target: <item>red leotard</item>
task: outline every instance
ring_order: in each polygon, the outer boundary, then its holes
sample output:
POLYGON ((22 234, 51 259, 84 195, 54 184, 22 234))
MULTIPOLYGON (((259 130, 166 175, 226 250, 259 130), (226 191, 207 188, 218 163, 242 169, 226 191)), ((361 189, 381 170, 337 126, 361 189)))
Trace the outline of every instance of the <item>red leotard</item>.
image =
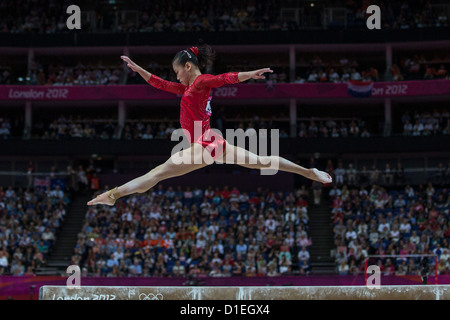
POLYGON ((190 143, 199 143, 210 152, 213 159, 224 152, 225 142, 224 138, 211 137, 204 133, 210 129, 210 119, 211 111, 207 110, 210 97, 211 88, 219 87, 228 84, 232 84, 239 83, 238 72, 231 72, 218 75, 203 74, 198 76, 190 86, 186 86, 180 83, 172 82, 164 80, 152 74, 148 83, 158 89, 177 94, 182 95, 180 106, 180 121, 181 127, 189 133, 190 143), (194 121, 201 121, 201 137, 195 137, 194 135, 194 121), (219 154, 215 155, 215 147, 218 146, 219 154))

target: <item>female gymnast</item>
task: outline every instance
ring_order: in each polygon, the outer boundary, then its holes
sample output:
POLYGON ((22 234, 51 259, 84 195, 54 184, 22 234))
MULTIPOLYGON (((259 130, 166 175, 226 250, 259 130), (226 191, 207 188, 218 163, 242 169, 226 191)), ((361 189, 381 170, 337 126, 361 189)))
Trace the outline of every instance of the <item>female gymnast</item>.
POLYGON ((206 66, 207 62, 214 60, 215 54, 209 45, 203 45, 179 51, 173 59, 172 66, 180 83, 167 81, 160 78, 150 73, 135 63, 128 56, 121 56, 122 60, 126 62, 128 67, 142 76, 145 81, 156 88, 176 94, 182 95, 180 106, 180 123, 190 142, 190 148, 175 153, 165 162, 147 173, 120 186, 102 193, 87 203, 89 205, 103 204, 113 206, 118 198, 136 193, 144 193, 161 181, 170 178, 183 175, 211 164, 202 157, 200 161, 189 161, 189 163, 181 163, 174 158, 181 159, 186 152, 193 159, 206 149, 215 163, 231 163, 254 169, 266 169, 270 167, 270 163, 277 163, 279 170, 301 175, 309 179, 323 183, 331 183, 332 179, 328 173, 313 168, 307 169, 281 157, 275 156, 260 156, 240 147, 231 144, 223 138, 216 137, 211 143, 211 136, 205 137, 205 133, 210 131, 209 119, 211 114, 209 101, 211 89, 228 84, 233 84, 252 79, 265 79, 264 73, 273 72, 270 68, 266 68, 245 72, 231 72, 218 75, 202 74, 201 70, 206 66), (201 120, 201 134, 200 139, 194 136, 194 122, 198 124, 201 120), (237 161, 237 159, 244 159, 244 161, 237 161))

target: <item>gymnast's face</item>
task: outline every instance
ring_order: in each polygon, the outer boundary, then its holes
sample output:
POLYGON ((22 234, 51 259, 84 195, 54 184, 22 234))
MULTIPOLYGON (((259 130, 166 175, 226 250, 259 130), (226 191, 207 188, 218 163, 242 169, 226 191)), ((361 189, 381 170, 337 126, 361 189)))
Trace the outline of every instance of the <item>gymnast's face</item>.
POLYGON ((189 62, 188 62, 183 66, 177 61, 173 63, 173 69, 177 76, 177 80, 182 84, 186 86, 189 86, 190 81, 193 69, 193 65, 189 62))

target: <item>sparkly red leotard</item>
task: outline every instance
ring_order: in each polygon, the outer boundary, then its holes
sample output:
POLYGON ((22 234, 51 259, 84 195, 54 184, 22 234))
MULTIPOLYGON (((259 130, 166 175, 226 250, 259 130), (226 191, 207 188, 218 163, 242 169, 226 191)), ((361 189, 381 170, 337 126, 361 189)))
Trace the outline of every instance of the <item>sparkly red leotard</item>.
POLYGON ((180 83, 172 82, 164 80, 152 74, 148 83, 158 89, 181 95, 182 95, 180 106, 180 126, 190 134, 186 136, 190 139, 190 143, 199 143, 210 152, 213 159, 223 153, 225 146, 225 141, 223 137, 218 138, 217 136, 211 137, 210 124, 211 109, 209 103, 211 99, 210 94, 211 89, 225 85, 239 83, 238 72, 231 72, 218 75, 203 74, 198 76, 190 86, 186 86, 180 83), (201 122, 201 135, 199 136, 194 134, 194 122, 201 122), (218 147, 219 153, 215 154, 216 147, 218 147))

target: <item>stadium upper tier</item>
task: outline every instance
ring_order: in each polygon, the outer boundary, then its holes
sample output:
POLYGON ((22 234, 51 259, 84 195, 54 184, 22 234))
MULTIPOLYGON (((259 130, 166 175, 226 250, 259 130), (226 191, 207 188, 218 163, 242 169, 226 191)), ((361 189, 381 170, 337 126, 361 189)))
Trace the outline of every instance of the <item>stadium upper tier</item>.
POLYGON ((192 31, 180 32, 156 32, 150 33, 138 32, 116 33, 111 31, 100 33, 91 33, 80 30, 67 30, 62 33, 46 34, 20 33, 0 33, 0 41, 4 46, 17 47, 52 47, 56 46, 65 47, 122 46, 189 46, 198 42, 200 38, 211 45, 256 45, 279 44, 340 44, 402 42, 450 40, 450 27, 429 28, 401 29, 396 30, 386 29, 377 30, 359 29, 324 29, 281 31, 272 30, 264 31, 231 31, 215 32, 211 31, 199 32, 192 31))
POLYGON ((311 1, 289 1, 269 0, 263 1, 245 0, 211 1, 199 0, 195 1, 183 0, 140 0, 126 1, 120 0, 98 1, 58 1, 50 0, 42 1, 24 0, 19 3, 11 0, 3 0, 0 4, 0 33, 60 33, 66 31, 67 7, 75 4, 80 8, 82 31, 95 33, 109 30, 116 33, 125 32, 192 32, 207 31, 211 32, 234 31, 291 31, 309 29, 359 29, 366 28, 366 21, 370 15, 367 10, 369 5, 377 5, 380 9, 380 24, 382 28, 395 30, 427 27, 436 28, 448 26, 449 14, 448 2, 440 0, 407 2, 400 0, 379 0, 369 2, 360 0, 352 1, 333 0, 311 1))

